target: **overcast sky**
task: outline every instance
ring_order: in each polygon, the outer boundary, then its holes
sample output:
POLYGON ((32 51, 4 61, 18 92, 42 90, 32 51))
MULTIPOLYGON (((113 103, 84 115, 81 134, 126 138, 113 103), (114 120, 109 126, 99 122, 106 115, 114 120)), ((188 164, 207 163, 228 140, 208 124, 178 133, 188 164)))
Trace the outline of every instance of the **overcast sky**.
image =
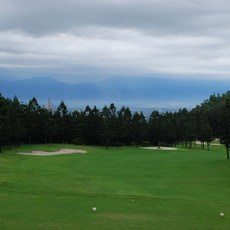
POLYGON ((224 0, 38 0, 0 0, 0 76, 6 75, 19 77, 50 76, 58 79, 72 82, 98 80, 109 77, 126 76, 146 76, 150 77, 159 76, 189 78, 194 77, 212 79, 230 79, 230 0, 224 0))

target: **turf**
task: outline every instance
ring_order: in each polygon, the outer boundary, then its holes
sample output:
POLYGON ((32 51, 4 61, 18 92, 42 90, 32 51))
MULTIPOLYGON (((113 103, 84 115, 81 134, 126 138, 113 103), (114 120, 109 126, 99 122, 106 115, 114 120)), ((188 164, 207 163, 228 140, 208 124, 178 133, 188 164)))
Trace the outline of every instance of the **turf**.
POLYGON ((218 229, 222 230, 229 229, 230 223, 230 161, 226 160, 225 151, 222 146, 212 146, 210 151, 199 149, 201 148, 185 149, 181 148, 176 151, 145 150, 140 148, 108 148, 67 145, 26 145, 10 150, 5 150, 0 156, 0 230, 41 230, 45 229, 92 230, 142 229, 171 230, 186 229, 191 230, 204 229, 211 230, 218 229), (87 150, 88 154, 82 154, 51 156, 42 157, 17 155, 16 152, 36 150, 56 151, 62 148, 75 148, 87 150), (93 206, 97 207, 97 213, 92 212, 93 206), (224 212, 225 216, 221 218, 219 212, 224 212))

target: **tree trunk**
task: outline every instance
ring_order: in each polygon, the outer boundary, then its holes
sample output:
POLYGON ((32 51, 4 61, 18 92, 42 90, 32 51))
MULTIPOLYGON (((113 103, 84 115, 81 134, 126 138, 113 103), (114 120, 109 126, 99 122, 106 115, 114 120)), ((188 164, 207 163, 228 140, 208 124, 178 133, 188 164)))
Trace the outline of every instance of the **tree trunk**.
POLYGON ((210 143, 208 141, 207 144, 207 148, 209 152, 210 148, 208 147, 210 147, 210 143))
POLYGON ((229 159, 229 146, 226 146, 227 156, 228 161, 229 159))

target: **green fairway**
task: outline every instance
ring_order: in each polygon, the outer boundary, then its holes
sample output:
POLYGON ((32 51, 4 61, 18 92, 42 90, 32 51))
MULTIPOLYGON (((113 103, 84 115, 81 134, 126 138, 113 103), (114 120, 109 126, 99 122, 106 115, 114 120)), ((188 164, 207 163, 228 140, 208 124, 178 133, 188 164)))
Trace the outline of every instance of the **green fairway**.
POLYGON ((113 148, 93 147, 69 145, 29 145, 4 151, 0 156, 0 230, 60 230, 124 230, 130 229, 157 230, 178 230, 182 229, 193 230, 228 230, 230 226, 230 162, 226 160, 225 149, 221 146, 211 146, 210 151, 202 150, 198 147, 193 149, 179 149, 175 151, 149 150, 138 148, 113 148), (63 148, 74 148, 87 150, 88 154, 80 154, 49 156, 35 156, 17 155, 16 152, 36 150, 55 151, 63 148), (91 212, 93 207, 97 208, 96 213, 91 212), (220 212, 224 212, 224 217, 220 217, 220 212))

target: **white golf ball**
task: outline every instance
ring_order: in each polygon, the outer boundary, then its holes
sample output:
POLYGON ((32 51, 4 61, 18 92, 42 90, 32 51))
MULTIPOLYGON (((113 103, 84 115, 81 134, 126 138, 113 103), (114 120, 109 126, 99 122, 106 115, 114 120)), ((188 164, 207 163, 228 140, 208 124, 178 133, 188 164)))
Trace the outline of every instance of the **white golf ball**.
POLYGON ((224 213, 222 211, 220 214, 221 217, 224 217, 224 213))
POLYGON ((93 207, 92 210, 94 212, 96 212, 96 207, 93 207))

